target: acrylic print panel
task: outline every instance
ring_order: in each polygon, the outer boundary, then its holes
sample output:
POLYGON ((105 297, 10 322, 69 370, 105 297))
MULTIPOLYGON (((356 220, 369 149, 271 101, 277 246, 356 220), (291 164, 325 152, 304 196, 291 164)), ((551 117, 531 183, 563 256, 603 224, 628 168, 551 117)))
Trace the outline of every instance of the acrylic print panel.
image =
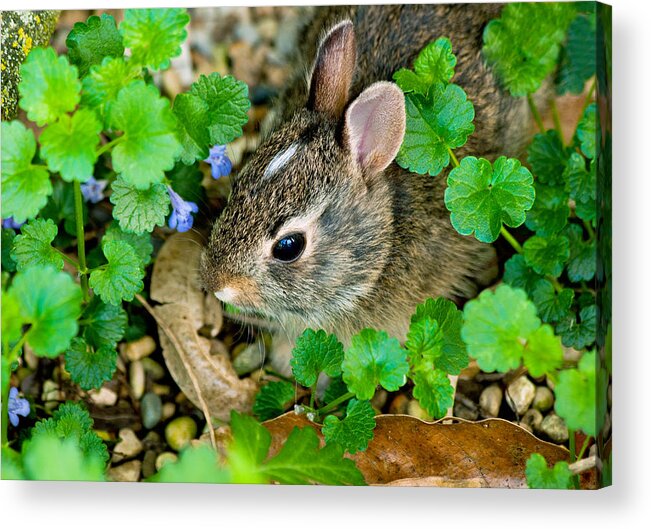
POLYGON ((592 489, 611 484, 611 10, 604 4, 583 2, 322 7, 184 8, 2 13, 2 479, 476 487, 592 489))

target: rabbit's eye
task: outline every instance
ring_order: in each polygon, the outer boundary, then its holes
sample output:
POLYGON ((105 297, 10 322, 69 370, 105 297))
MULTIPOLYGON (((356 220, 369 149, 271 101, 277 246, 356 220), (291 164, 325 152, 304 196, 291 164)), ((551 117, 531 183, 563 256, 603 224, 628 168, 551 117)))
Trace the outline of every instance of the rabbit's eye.
POLYGON ((279 261, 286 263, 290 263, 298 259, 301 255, 305 247, 305 236, 301 233, 293 233, 282 238, 277 241, 274 246, 272 252, 273 257, 279 261))

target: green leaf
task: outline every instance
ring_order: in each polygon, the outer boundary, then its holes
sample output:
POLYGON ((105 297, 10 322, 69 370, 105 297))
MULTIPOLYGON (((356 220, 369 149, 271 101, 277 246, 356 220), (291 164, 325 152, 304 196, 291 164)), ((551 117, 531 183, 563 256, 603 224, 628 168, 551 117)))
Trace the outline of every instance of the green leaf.
POLYGON ((424 409, 432 416, 437 419, 445 416, 448 409, 454 404, 454 390, 446 373, 439 369, 420 369, 412 374, 412 379, 414 383, 413 395, 424 409))
POLYGON ((81 22, 76 22, 66 39, 70 61, 78 67, 80 77, 84 77, 93 65, 100 64, 105 57, 122 57, 124 53, 124 47, 114 19, 111 15, 104 14, 100 16, 90 16, 85 23, 81 22))
POLYGON ((222 77, 217 73, 213 73, 209 76, 202 75, 192 85, 189 92, 180 94, 175 98, 173 110, 179 122, 179 137, 183 146, 182 161, 188 165, 199 159, 204 159, 208 156, 210 147, 216 144, 227 144, 242 134, 242 126, 247 122, 250 105, 247 85, 231 76, 222 77))
POLYGON ((563 345, 580 350, 592 344, 596 340, 597 306, 591 305, 581 309, 579 314, 580 320, 578 323, 576 317, 571 317, 561 322, 557 326, 557 332, 561 335, 562 339, 563 345))
POLYGON ((401 89, 406 93, 413 91, 426 96, 431 86, 437 83, 448 83, 453 76, 457 60, 452 51, 450 39, 442 37, 428 44, 420 53, 414 63, 414 71, 400 69, 394 74, 393 78, 401 89))
POLYGON ((102 129, 101 124, 92 110, 81 108, 71 117, 63 114, 58 121, 45 128, 40 136, 41 152, 51 172, 59 172, 63 180, 70 182, 74 180, 85 182, 93 175, 94 167, 97 158, 96 149, 100 139, 99 135, 102 129))
POLYGON ((552 372, 561 367, 563 360, 563 352, 560 340, 554 333, 552 327, 546 324, 544 324, 528 336, 523 355, 524 363, 532 377, 539 377, 552 372))
POLYGON ((181 452, 178 461, 165 464, 158 473, 151 477, 148 481, 164 483, 231 483, 229 473, 218 464, 218 455, 209 445, 200 445, 195 447, 188 447, 181 452))
POLYGON ((494 292, 485 290, 475 299, 468 302, 464 308, 464 323, 460 334, 467 345, 470 356, 475 358, 480 368, 487 372, 497 371, 504 372, 519 367, 526 343, 530 335, 540 327, 540 321, 536 315, 536 309, 533 303, 528 300, 524 291, 500 284, 494 292))
POLYGON ((20 95, 19 106, 27 112, 27 118, 41 127, 46 124, 54 122, 62 115, 75 109, 80 99, 81 84, 78 79, 76 67, 70 65, 66 56, 58 56, 53 48, 41 48, 37 47, 32 50, 20 68, 21 81, 18 86, 20 95))
POLYGON ((45 266, 49 265, 59 270, 63 268, 64 262, 62 256, 51 244, 58 232, 57 226, 49 219, 35 219, 22 226, 20 235, 15 238, 11 253, 11 257, 15 262, 18 270, 22 270, 31 266, 45 266))
POLYGON ((16 235, 15 231, 11 229, 2 228, 1 233, 2 237, 0 246, 1 250, 1 263, 2 271, 8 272, 12 272, 16 271, 16 262, 12 259, 11 254, 12 249, 16 235))
MULTIPOLYGON (((104 346, 115 347, 124 335, 127 324, 127 315, 123 308, 119 305, 107 304, 101 301, 99 297, 95 296, 91 301, 84 311, 82 316, 83 334, 84 339, 91 345, 96 348, 104 346)), ((104 237, 104 243, 108 242, 104 237)))
POLYGON ((506 88, 515 96, 523 96, 538 90, 546 76, 552 72, 556 66, 561 44, 564 40, 566 31, 575 14, 575 8, 570 3, 520 3, 506 4, 499 19, 495 19, 489 22, 485 29, 483 38, 484 42, 483 53, 506 88))
POLYGON ((271 435, 267 429, 250 416, 232 411, 231 417, 232 440, 228 449, 228 465, 233 477, 233 482, 244 483, 262 483, 269 481, 260 467, 266 458, 271 444, 271 435))
POLYGON ((116 101, 109 107, 108 120, 110 128, 123 132, 123 140, 113 147, 112 160, 114 169, 127 182, 142 190, 147 189, 151 184, 161 182, 164 177, 164 172, 173 168, 175 160, 181 151, 181 146, 176 138, 177 124, 167 99, 160 96, 155 86, 146 84, 140 80, 135 80, 119 91, 116 101))
POLYGON ((27 342, 38 356, 55 357, 67 348, 71 340, 77 333, 78 327, 77 320, 81 312, 82 293, 79 287, 67 273, 58 271, 52 267, 32 266, 16 274, 8 292, 18 304, 21 324, 31 325, 27 333, 27 342))
POLYGON ((592 102, 586 109, 577 127, 576 136, 580 143, 581 150, 586 157, 590 159, 595 159, 600 138, 599 131, 597 127, 598 123, 598 116, 596 103, 592 102))
POLYGON ((359 401, 355 399, 351 399, 348 404, 345 419, 339 420, 335 415, 328 415, 323 422, 322 432, 327 443, 337 443, 351 454, 365 450, 368 446, 369 441, 373 439, 373 431, 376 424, 375 417, 375 413, 369 401, 359 401))
MULTIPOLYGON (((43 218, 49 218, 57 225, 64 221, 64 231, 72 236, 76 236, 75 206, 74 199, 74 185, 57 178, 53 183, 53 190, 45 206, 40 211, 39 216, 43 218)), ((84 225, 87 221, 87 209, 86 204, 82 201, 82 207, 84 219, 84 225)), ((58 241, 55 238, 55 246, 66 246, 65 242, 61 245, 60 240, 63 234, 59 234, 58 241)))
POLYGON ((452 301, 441 297, 434 299, 429 299, 417 306, 414 314, 411 319, 410 329, 407 338, 406 346, 410 353, 410 361, 413 365, 413 354, 417 353, 430 363, 428 367, 432 367, 432 362, 436 368, 453 375, 459 374, 468 364, 469 359, 465 344, 461 338, 461 328, 463 320, 463 314, 452 301), (436 330, 431 322, 436 322, 436 330))
POLYGON ((81 101, 83 105, 96 109, 104 119, 107 117, 110 108, 117 98, 119 91, 140 75, 139 69, 134 67, 132 63, 128 62, 121 58, 105 57, 100 64, 94 65, 82 82, 82 92, 81 101))
POLYGON ((452 170, 447 178, 448 187, 445 192, 445 205, 451 213, 451 222, 454 228, 463 235, 469 235, 473 233, 478 240, 489 243, 495 241, 499 235, 502 224, 512 227, 519 227, 525 220, 525 212, 531 208, 534 202, 535 194, 532 175, 518 160, 502 156, 496 160, 492 166, 487 160, 468 157, 462 159, 459 167, 452 170))
POLYGON ((44 166, 32 165, 32 160, 36 152, 36 143, 33 132, 18 121, 1 122, 1 166, 2 214, 4 218, 12 216, 16 222, 23 222, 27 219, 34 218, 47 201, 47 197, 52 193, 52 185, 49 178, 49 174, 44 166))
POLYGON ((370 329, 364 329, 352 338, 350 347, 345 351, 342 365, 343 377, 350 391, 354 393, 359 400, 371 400, 378 384, 390 391, 395 391, 406 383, 406 376, 409 370, 409 366, 406 359, 407 353, 400 345, 397 339, 390 337, 383 331, 378 331, 370 329))
POLYGON ((545 279, 540 279, 537 283, 532 294, 532 298, 538 309, 538 313, 543 321, 547 323, 558 322, 567 318, 570 314, 570 310, 574 297, 574 290, 565 288, 557 294, 551 282, 545 279))
POLYGON ((174 168, 166 175, 170 183, 169 185, 185 200, 199 204, 205 201, 205 191, 202 185, 203 174, 196 164, 190 165, 186 165, 181 162, 177 162, 174 168))
POLYGON ((582 15, 577 16, 569 26, 567 40, 559 69, 557 81, 557 93, 562 94, 569 92, 577 95, 582 94, 586 81, 596 74, 596 24, 594 12, 588 16, 582 15))
POLYGON ((570 190, 570 197, 577 202, 587 202, 596 200, 596 189, 597 185, 596 178, 596 172, 593 165, 593 170, 589 171, 586 168, 586 163, 583 156, 575 152, 570 157, 563 177, 569 182, 570 190))
POLYGON ((339 376, 342 372, 341 364, 344 358, 343 346, 337 339, 335 335, 328 335, 324 330, 315 331, 311 329, 306 329, 296 342, 290 363, 293 375, 299 384, 310 387, 316 383, 318 376, 322 372, 331 377, 339 376))
POLYGON ((263 465, 262 470, 272 479, 285 484, 302 484, 319 483, 329 485, 365 485, 364 479, 352 460, 343 457, 343 450, 338 444, 328 444, 320 450, 319 445, 319 439, 315 431, 308 427, 300 429, 295 427, 278 454, 263 465))
POLYGON ((579 226, 575 224, 571 224, 563 231, 570 243, 570 257, 567 266, 567 274, 569 279, 573 282, 589 281, 594 277, 596 268, 596 248, 595 241, 587 242, 583 240, 583 229, 579 226))
POLYGON ((286 381, 274 381, 262 386, 257 394, 253 408, 253 412, 259 420, 263 421, 275 418, 285 412, 290 405, 294 403, 296 392, 294 385, 286 381))
POLYGON ((515 288, 521 289, 531 296, 538 282, 543 276, 537 273, 527 265, 523 255, 515 254, 505 263, 503 281, 515 288))
POLYGON ((82 338, 74 338, 65 354, 66 370, 70 373, 72 380, 85 390, 95 389, 99 389, 105 381, 111 380, 116 369, 117 353, 114 346, 104 345, 96 349, 91 346, 82 338))
POLYGON ((190 18, 185 9, 178 8, 176 9, 127 9, 124 13, 124 19, 120 25, 119 30, 123 37, 125 46, 131 49, 131 56, 133 61, 156 70, 169 68, 171 58, 181 55, 181 44, 185 41, 187 34, 185 27, 189 22, 190 18))
POLYGON ((570 213, 568 202, 568 194, 562 187, 554 186, 547 186, 537 181, 535 188, 536 195, 534 204, 531 210, 527 212, 526 225, 530 230, 535 231, 538 235, 545 236, 552 235, 562 230, 565 226, 570 213))
POLYGON ((535 135, 533 140, 528 149, 528 162, 537 180, 548 185, 565 187, 564 170, 569 158, 569 152, 563 145, 560 138, 555 130, 549 130, 543 134, 539 133, 535 135))
POLYGON ((555 387, 555 410, 558 415, 563 418, 570 429, 581 430, 588 435, 593 437, 597 435, 602 426, 606 410, 606 399, 607 375, 604 369, 597 370, 597 358, 595 352, 586 352, 582 357, 576 369, 567 369, 560 372, 558 376, 558 382, 555 387))
POLYGON ((400 166, 413 172, 435 176, 450 164, 449 149, 455 149, 465 144, 469 135, 474 131, 474 109, 462 88, 454 84, 444 85, 440 83, 432 86, 429 98, 425 98, 415 93, 410 93, 405 95, 406 115, 406 130, 403 142, 396 159, 400 166))
POLYGON ((152 231, 155 227, 164 225, 166 216, 169 212, 170 200, 164 184, 153 184, 147 189, 141 190, 119 178, 112 184, 112 193, 109 200, 115 205, 113 209, 113 217, 117 219, 122 230, 139 234, 152 231))
POLYGON ((346 384, 341 376, 332 378, 329 384, 325 390, 323 397, 323 404, 327 404, 348 393, 348 388, 346 384))
POLYGON ((151 261, 151 257, 153 250, 153 246, 151 240, 151 235, 147 232, 139 234, 131 232, 127 232, 122 230, 117 222, 113 221, 106 231, 102 241, 104 243, 111 241, 123 241, 131 245, 136 252, 143 266, 146 267, 151 261))
POLYGON ((541 454, 533 453, 527 461, 525 473, 528 487, 535 489, 571 489, 571 483, 572 473, 567 462, 563 461, 557 462, 553 468, 549 468, 545 459, 541 454))
MULTIPOLYGON (((18 341, 22 333, 22 324, 20 312, 20 303, 10 291, 2 291, 2 302, 1 306, 2 326, 2 338, 3 346, 7 347, 11 344, 18 341)), ((8 377, 2 377, 2 387, 4 393, 5 385, 9 382, 8 377)), ((3 375, 5 366, 4 361, 9 357, 3 354, 2 359, 3 375)))
POLYGON ((144 287, 142 280, 144 276, 144 271, 141 261, 132 246, 123 241, 110 241, 102 245, 103 252, 107 259, 108 263, 104 269, 98 269, 91 272, 89 282, 90 287, 99 295, 103 302, 117 306, 122 300, 131 301, 137 293, 141 291, 144 287))
POLYGON ((528 239, 523 246, 525 262, 539 274, 556 277, 560 276, 566 263, 570 256, 569 242, 566 236, 560 235, 553 235, 548 237, 534 236, 528 239))

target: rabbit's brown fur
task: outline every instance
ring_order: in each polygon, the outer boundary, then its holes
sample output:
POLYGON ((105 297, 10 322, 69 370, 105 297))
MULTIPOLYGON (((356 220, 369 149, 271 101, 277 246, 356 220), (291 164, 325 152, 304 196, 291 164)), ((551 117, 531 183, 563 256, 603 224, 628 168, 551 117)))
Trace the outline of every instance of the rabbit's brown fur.
MULTIPOLYGON (((446 172, 435 177, 410 173, 392 162, 384 171, 374 172, 361 167, 351 153, 344 116, 337 115, 338 101, 333 99, 331 112, 319 111, 308 100, 310 89, 305 80, 306 66, 299 66, 295 77, 276 107, 277 120, 269 135, 233 183, 230 201, 215 225, 201 261, 201 277, 206 290, 236 292, 235 304, 264 314, 278 322, 292 339, 306 327, 321 328, 336 334, 345 343, 363 327, 378 328, 404 340, 413 308, 428 297, 444 296, 457 300, 474 296, 478 284, 486 284, 495 274, 495 256, 493 247, 460 235, 452 228, 443 200, 446 172), (288 222, 307 234, 308 245, 302 257, 292 264, 280 263, 271 258, 271 246, 288 222), (294 153, 278 171, 269 171, 271 161, 288 152, 294 153)), ((500 154, 518 154, 530 128, 526 103, 504 94, 481 57, 482 31, 488 20, 499 15, 499 4, 368 6, 317 9, 304 34, 304 65, 313 64, 320 38, 337 22, 348 19, 353 23, 356 39, 357 61, 347 100, 349 104, 376 81, 389 80, 398 68, 411 67, 421 48, 440 36, 449 37, 458 60, 454 82, 462 86, 475 106, 475 132, 457 155, 470 154, 492 158, 500 154)), ((339 90, 338 81, 319 73, 328 90, 339 90)))

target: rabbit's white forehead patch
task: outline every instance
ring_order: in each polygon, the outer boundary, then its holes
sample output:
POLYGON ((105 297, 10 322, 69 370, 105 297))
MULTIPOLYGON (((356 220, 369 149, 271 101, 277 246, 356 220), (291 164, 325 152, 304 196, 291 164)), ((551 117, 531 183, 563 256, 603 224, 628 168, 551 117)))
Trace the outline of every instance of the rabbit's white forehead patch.
POLYGON ((263 178, 270 178, 289 162, 290 160, 295 154, 299 146, 299 143, 294 143, 287 148, 288 149, 283 150, 276 154, 267 167, 264 172, 263 178))

